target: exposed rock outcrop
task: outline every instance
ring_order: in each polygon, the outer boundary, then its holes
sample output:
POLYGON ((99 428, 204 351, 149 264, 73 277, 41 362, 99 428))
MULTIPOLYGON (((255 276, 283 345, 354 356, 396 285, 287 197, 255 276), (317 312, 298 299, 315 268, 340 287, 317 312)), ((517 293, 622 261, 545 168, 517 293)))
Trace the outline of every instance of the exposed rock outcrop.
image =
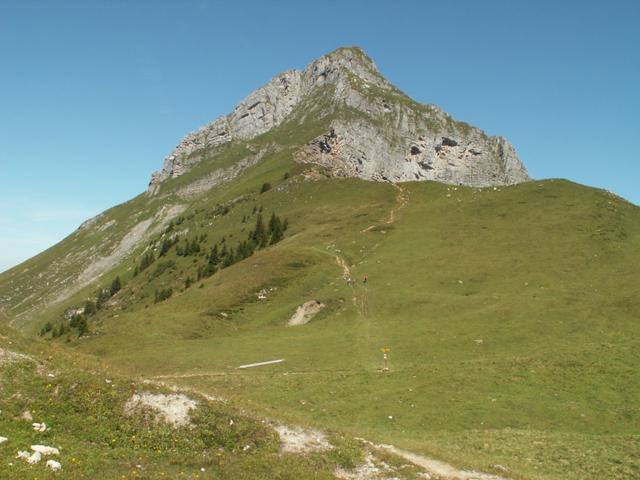
POLYGON ((333 87, 314 100, 332 113, 335 119, 327 132, 306 145, 301 145, 296 157, 297 161, 324 165, 337 176, 355 176, 371 180, 405 181, 414 180, 434 180, 448 183, 481 186, 512 184, 528 180, 527 173, 510 143, 501 137, 489 137, 478 129, 454 120, 436 106, 419 104, 409 98, 384 79, 368 56, 360 48, 342 48, 321 57, 302 70, 290 70, 282 73, 244 99, 229 115, 220 118, 184 138, 165 160, 162 170, 152 176, 149 192, 156 193, 161 182, 181 175, 200 162, 209 151, 229 142, 250 140, 279 126, 287 121, 305 122, 307 113, 298 108, 324 85, 333 87))

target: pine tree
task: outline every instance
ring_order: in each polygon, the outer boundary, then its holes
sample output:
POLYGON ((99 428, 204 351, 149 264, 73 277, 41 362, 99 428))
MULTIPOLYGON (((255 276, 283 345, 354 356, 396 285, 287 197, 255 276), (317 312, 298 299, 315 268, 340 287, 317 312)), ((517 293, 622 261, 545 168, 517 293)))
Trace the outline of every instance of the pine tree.
POLYGON ((260 212, 257 217, 254 231, 250 234, 250 238, 257 247, 261 248, 266 246, 268 239, 262 215, 260 212))
POLYGON ((152 252, 147 252, 143 257, 137 269, 137 272, 140 273, 150 266, 155 260, 155 258, 152 252))
POLYGON ((169 251, 173 244, 172 240, 164 239, 162 243, 161 248, 159 253, 159 257, 162 257, 166 255, 169 251))
POLYGON ((84 308, 84 314, 88 316, 94 315, 96 312, 96 306, 95 302, 91 300, 87 300, 85 303, 84 308))
POLYGON ((271 189, 272 187, 270 183, 266 182, 264 182, 260 190, 260 194, 264 193, 271 189))
POLYGON ((270 242, 272 245, 278 242, 282 239, 284 235, 282 227, 279 221, 275 226, 271 233, 270 242))
POLYGON ((211 251, 210 255, 209 256, 209 263, 213 264, 214 265, 218 265, 220 262, 220 256, 218 250, 218 246, 219 245, 215 244, 211 251))
POLYGON ((98 310, 102 309, 110 297, 110 291, 106 289, 100 288, 97 294, 96 299, 96 309, 98 310))
POLYGON ((275 212, 273 212, 270 218, 268 226, 269 232, 270 235, 276 228, 279 223, 280 225, 280 219, 276 216, 275 212))
POLYGON ((80 316, 77 322, 78 336, 79 338, 87 333, 88 333, 88 323, 86 317, 82 316, 80 316))
POLYGON ((119 276, 116 276, 116 277, 113 281, 110 288, 110 295, 112 296, 119 292, 121 289, 121 282, 119 276))

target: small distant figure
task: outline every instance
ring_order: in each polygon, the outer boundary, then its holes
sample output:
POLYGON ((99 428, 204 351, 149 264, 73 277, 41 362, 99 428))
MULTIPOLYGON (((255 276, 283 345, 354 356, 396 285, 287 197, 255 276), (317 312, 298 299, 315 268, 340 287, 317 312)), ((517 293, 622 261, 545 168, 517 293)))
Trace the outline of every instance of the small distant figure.
POLYGON ((368 275, 364 275, 363 279, 363 283, 366 284, 368 280, 368 275))

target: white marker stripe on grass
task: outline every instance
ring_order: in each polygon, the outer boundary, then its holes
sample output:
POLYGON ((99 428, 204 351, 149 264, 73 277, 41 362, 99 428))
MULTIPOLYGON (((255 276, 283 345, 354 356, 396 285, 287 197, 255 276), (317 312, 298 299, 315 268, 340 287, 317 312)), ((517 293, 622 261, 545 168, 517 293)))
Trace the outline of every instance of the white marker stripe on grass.
POLYGON ((279 360, 274 360, 256 363, 243 365, 242 365, 236 368, 240 369, 243 369, 261 366, 279 363, 284 362, 284 359, 277 359, 279 360))

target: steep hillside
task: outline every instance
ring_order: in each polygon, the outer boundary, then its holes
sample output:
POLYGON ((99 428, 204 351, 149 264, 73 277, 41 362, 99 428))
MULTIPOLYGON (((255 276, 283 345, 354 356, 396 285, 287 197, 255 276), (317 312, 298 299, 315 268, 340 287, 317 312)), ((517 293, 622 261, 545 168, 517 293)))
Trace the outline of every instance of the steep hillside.
MULTIPOLYGON (((25 339, 5 327, 0 327, 0 383, 3 387, 0 402, 0 477, 15 479, 65 478, 72 479, 170 478, 263 479, 333 478, 336 471, 351 471, 364 456, 365 447, 327 435, 326 442, 333 442, 330 450, 307 447, 308 451, 291 452, 285 436, 281 442, 277 432, 289 427, 271 425, 262 420, 251 417, 230 404, 189 391, 180 391, 159 383, 128 379, 90 358, 68 352, 56 346, 25 339)), ((405 478, 412 470, 396 471, 393 458, 386 454, 388 471, 405 478)), ((381 465, 382 460, 375 458, 374 465, 381 465)))
MULTIPOLYGON (((339 432, 343 438, 362 437, 509 479, 631 478, 640 475, 640 422, 639 334, 640 209, 610 193, 559 180, 530 181, 510 144, 451 118, 435 107, 414 103, 382 78, 363 51, 343 48, 316 61, 302 71, 287 71, 243 101, 235 111, 187 137, 168 158, 147 192, 92 219, 55 247, 0 276, 0 312, 14 325, 59 348, 98 357, 123 377, 175 383, 211 396, 221 396, 254 415, 339 432), (237 369, 242 365, 274 360, 284 361, 252 369, 237 369), (389 348, 390 371, 383 371, 383 348, 389 348)), ((331 457, 325 471, 335 475, 339 461, 331 457)))

